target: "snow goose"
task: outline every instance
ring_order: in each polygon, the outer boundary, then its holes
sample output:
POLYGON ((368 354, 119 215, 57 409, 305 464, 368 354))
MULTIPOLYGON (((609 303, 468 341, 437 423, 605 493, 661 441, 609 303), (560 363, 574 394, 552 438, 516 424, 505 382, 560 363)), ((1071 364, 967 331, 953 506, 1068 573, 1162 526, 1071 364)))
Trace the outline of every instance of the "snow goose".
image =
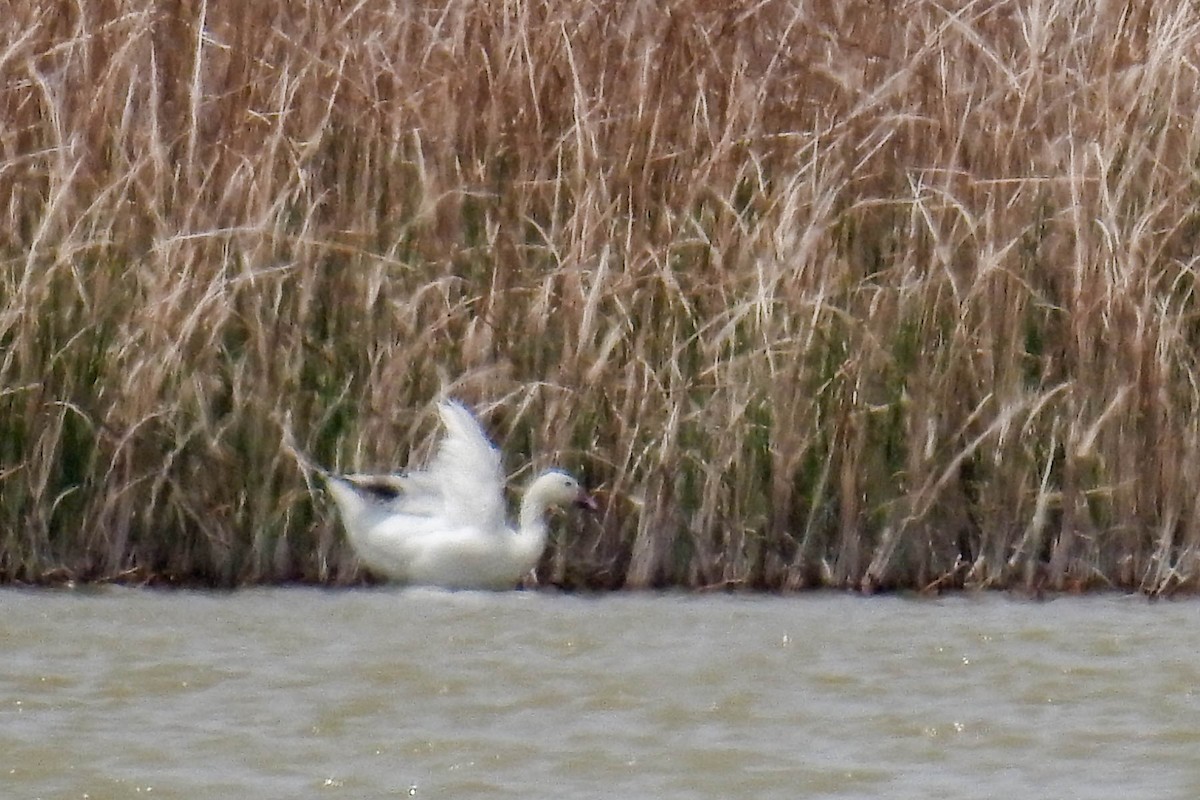
POLYGON ((427 469, 402 474, 338 476, 321 470, 341 515, 350 542, 362 562, 374 572, 400 582, 453 588, 512 589, 537 564, 547 544, 548 530, 545 514, 549 508, 573 504, 595 509, 597 505, 572 475, 554 468, 539 475, 524 492, 515 530, 505 521, 504 480, 500 455, 470 412, 458 402, 448 399, 437 406, 445 432, 427 469))

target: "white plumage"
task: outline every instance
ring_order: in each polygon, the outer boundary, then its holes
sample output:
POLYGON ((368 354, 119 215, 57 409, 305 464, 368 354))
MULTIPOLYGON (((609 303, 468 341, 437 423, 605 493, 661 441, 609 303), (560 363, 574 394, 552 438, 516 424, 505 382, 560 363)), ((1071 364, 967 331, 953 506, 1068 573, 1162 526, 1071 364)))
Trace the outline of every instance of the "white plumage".
POLYGON ((548 531, 544 513, 551 507, 574 503, 595 509, 595 503, 572 476, 560 470, 548 470, 533 481, 524 493, 515 530, 505 521, 504 478, 501 457, 471 413, 456 401, 446 400, 438 406, 445 433, 427 469, 396 475, 334 475, 321 469, 340 512, 349 539, 361 561, 374 572, 400 582, 456 588, 512 589, 538 562, 546 546, 548 531))

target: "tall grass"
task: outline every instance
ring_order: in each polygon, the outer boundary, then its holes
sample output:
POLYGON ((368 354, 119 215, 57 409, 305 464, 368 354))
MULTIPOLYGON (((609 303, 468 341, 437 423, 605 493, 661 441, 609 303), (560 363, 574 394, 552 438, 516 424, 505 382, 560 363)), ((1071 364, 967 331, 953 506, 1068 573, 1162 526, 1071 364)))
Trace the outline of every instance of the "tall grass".
POLYGON ((1196 243, 1200 228, 1200 9, 1185 0, 1149 4, 1060 0, 806 4, 791 2, 328 2, 180 3, 145 0, 39 0, 6 6, 0 42, 0 576, 5 580, 122 579, 235 584, 260 581, 354 582, 360 575, 328 502, 314 498, 281 446, 280 423, 288 417, 313 457, 343 468, 395 467, 427 452, 435 429, 430 400, 448 390, 481 409, 513 467, 531 458, 579 469, 605 496, 602 518, 572 518, 538 572, 540 581, 568 585, 1065 589, 1117 586, 1157 593, 1196 588, 1200 579, 1200 334, 1196 243))

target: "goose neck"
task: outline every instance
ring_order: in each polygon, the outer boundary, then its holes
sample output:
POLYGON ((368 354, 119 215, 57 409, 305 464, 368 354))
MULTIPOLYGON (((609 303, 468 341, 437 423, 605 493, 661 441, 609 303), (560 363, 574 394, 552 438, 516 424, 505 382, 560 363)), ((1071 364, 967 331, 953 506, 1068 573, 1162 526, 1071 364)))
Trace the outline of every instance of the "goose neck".
POLYGON ((519 533, 524 537, 526 536, 544 541, 547 535, 547 526, 545 518, 546 506, 533 492, 526 494, 521 503, 518 520, 519 526, 519 533))

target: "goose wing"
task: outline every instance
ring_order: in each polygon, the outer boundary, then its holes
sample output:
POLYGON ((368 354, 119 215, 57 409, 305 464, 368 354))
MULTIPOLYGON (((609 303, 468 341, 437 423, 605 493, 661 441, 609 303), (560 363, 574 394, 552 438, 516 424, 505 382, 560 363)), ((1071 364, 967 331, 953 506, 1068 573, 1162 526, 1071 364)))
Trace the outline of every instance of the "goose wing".
POLYGON ((504 477, 500 454, 472 414, 456 400, 445 400, 438 405, 445 432, 428 470, 413 482, 423 490, 435 487, 440 495, 443 516, 450 527, 462 526, 490 532, 505 531, 505 511, 503 493, 504 477))
POLYGON ((375 504, 391 512, 427 517, 441 515, 444 504, 440 488, 427 472, 407 473, 360 473, 341 475, 342 479, 354 484, 365 496, 371 498, 375 504))

